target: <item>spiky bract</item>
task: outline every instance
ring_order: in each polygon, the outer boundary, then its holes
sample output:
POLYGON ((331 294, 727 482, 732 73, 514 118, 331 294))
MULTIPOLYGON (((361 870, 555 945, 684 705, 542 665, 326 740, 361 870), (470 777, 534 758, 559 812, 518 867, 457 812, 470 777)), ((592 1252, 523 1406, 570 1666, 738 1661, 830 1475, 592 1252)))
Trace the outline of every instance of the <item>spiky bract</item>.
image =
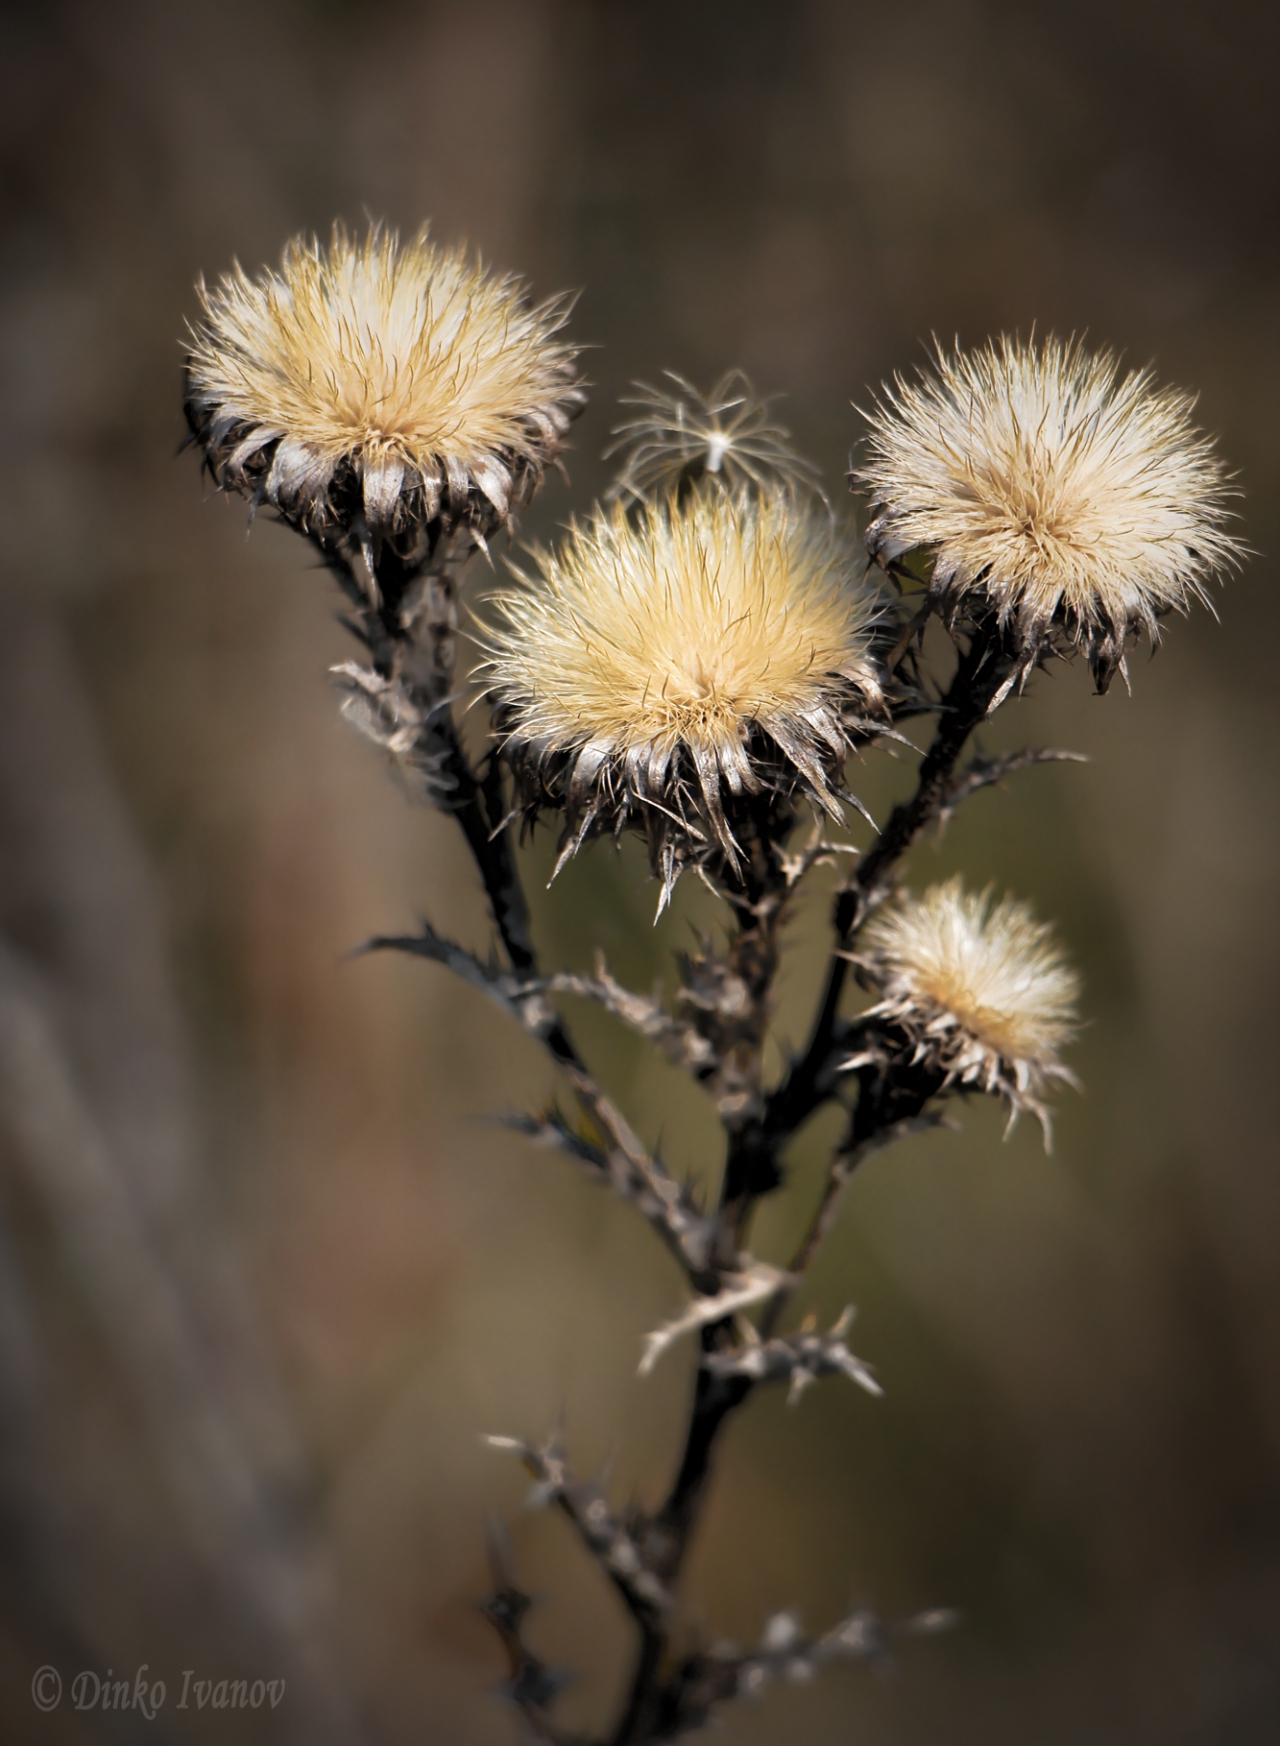
POLYGON ((944 1085, 956 1083, 1004 1097, 1014 1117, 1024 1107, 1037 1114, 1049 1139, 1048 1116, 1040 1097, 1052 1080, 1073 1081, 1058 1055, 1075 1031, 1079 982, 1048 927, 1037 920, 1027 905, 1009 898, 993 904, 990 892, 966 893, 958 877, 881 911, 867 926, 857 961, 862 975, 884 996, 867 1017, 882 1018, 905 1033, 915 1061, 931 1061, 944 1085))
POLYGON ((573 348, 558 338, 568 313, 564 299, 532 307, 520 280, 492 275, 460 249, 437 248, 424 231, 404 245, 395 232, 376 226, 359 242, 338 225, 328 248, 301 237, 286 245, 281 268, 251 278, 238 266, 211 288, 199 286, 204 320, 195 328, 187 370, 187 418, 219 484, 271 501, 293 523, 330 548, 352 531, 413 544, 464 523, 483 539, 531 495, 583 400, 575 375, 573 348))
POLYGON ((836 814, 844 758, 882 696, 871 644, 879 596, 851 576, 856 561, 832 517, 778 489, 753 496, 708 489, 628 511, 621 503, 573 526, 557 551, 535 550, 536 576, 495 598, 499 622, 487 630, 488 688, 525 804, 563 806, 567 816, 566 854, 593 832, 633 820, 644 828, 666 893, 683 864, 712 847, 736 866, 735 812, 755 796, 803 791, 836 814))
POLYGON ((720 481, 728 490, 777 488, 781 484, 816 490, 816 469, 791 448, 789 430, 770 421, 768 401, 756 395, 746 374, 737 368, 723 375, 705 396, 676 372, 664 371, 673 388, 664 391, 636 382, 637 395, 621 403, 636 409, 636 415, 615 427, 612 434, 619 439, 606 452, 606 457, 622 453, 626 460, 608 497, 657 502, 678 482, 707 478, 720 481))
POLYGON ((1115 355, 1088 353, 1079 342, 1024 343, 1005 337, 974 352, 937 352, 932 370, 910 385, 897 376, 869 415, 869 457, 850 477, 867 491, 876 514, 865 538, 874 557, 886 564, 913 548, 926 548, 933 558, 931 590, 948 614, 994 608, 1002 625, 1013 627, 1024 672, 1055 632, 1061 645, 1082 650, 1102 691, 1123 662, 1126 637, 1143 627, 1155 643, 1162 615, 1204 598, 1211 579, 1239 557, 1240 548, 1226 531, 1228 480, 1212 443, 1192 425, 1193 398, 1175 389, 1156 389, 1149 369, 1123 375, 1115 355))

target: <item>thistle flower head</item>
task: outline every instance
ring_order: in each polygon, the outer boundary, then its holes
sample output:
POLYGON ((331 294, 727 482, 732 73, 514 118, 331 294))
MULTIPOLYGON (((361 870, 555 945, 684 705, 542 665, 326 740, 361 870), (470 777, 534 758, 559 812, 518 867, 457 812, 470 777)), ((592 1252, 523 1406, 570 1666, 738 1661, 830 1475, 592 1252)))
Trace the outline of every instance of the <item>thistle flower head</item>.
POLYGON ((330 548, 361 524, 376 538, 402 536, 411 548, 431 531, 466 524, 482 539, 531 495, 581 403, 572 348, 559 338, 568 310, 563 300, 532 307, 519 280, 491 275, 461 249, 441 249, 422 232, 409 244, 376 225, 358 242, 338 226, 327 249, 300 237, 287 244, 280 269, 250 277, 238 266, 211 288, 199 286, 204 319, 193 330, 187 369, 187 418, 219 484, 271 501, 292 522, 330 548))
POLYGON ((1175 389, 1156 389, 1148 369, 1122 376, 1114 355, 1087 353, 1079 342, 1024 343, 1006 338, 973 352, 936 353, 934 369, 911 386, 898 377, 869 414, 869 458, 850 475, 868 494, 876 514, 865 538, 874 557, 885 563, 916 547, 933 554, 931 591, 947 610, 994 608, 1002 625, 1015 627, 1025 671, 1054 631, 1088 657, 1101 691, 1123 662, 1126 637, 1143 627, 1155 643, 1162 615, 1206 598, 1211 579, 1238 559, 1241 549, 1226 531, 1228 479, 1211 442, 1192 425, 1193 399, 1175 389))
POLYGON ((644 827, 666 895, 683 865, 713 845, 735 866, 734 809, 749 796, 802 790, 838 814, 838 786, 846 751, 881 694, 871 644, 878 597, 850 576, 855 564, 834 520, 783 491, 732 495, 712 489, 629 511, 620 503, 571 528, 557 551, 534 550, 535 575, 524 588, 496 595, 497 622, 486 631, 488 690, 527 804, 564 806, 569 854, 592 832, 633 819, 644 827))
POLYGON ((769 419, 769 401, 756 395, 748 378, 741 370, 733 370, 722 376, 705 397, 677 372, 664 372, 672 386, 667 391, 636 382, 637 394, 621 403, 636 409, 635 415, 612 429, 617 440, 604 455, 625 454, 625 462, 607 497, 653 502, 660 499, 680 480, 715 479, 730 491, 775 488, 781 484, 816 489, 816 470, 791 448, 789 431, 769 419))
POLYGON ((1013 1117, 1025 1107, 1039 1116, 1048 1140, 1048 1115, 1039 1097, 1051 1080, 1072 1080, 1058 1054, 1075 1032, 1079 982, 1048 927, 1037 921, 1027 905, 1008 898, 993 905, 990 892, 966 894, 959 877, 882 910, 868 925, 858 963, 866 979, 881 992, 883 999, 871 1012, 905 1031, 917 1061, 930 1060, 946 1084, 957 1083, 1004 1097, 1013 1117))

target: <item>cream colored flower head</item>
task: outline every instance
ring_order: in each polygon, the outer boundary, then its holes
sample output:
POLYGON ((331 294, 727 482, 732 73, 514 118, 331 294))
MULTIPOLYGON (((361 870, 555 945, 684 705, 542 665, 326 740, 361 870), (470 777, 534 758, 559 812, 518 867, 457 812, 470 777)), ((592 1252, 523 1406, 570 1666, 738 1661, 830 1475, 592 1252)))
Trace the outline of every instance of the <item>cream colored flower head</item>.
POLYGON ((361 523, 376 537, 422 537, 424 530, 467 524, 483 539, 531 495, 583 400, 574 369, 575 351, 559 337, 568 311, 563 300, 532 307, 520 281, 490 274, 461 249, 440 249, 422 232, 409 244, 376 225, 358 242, 338 226, 327 249, 300 237, 287 244, 280 269, 250 277, 238 266, 211 288, 199 286, 204 318, 194 330, 187 370, 187 418, 219 483, 274 503, 289 520, 331 548, 361 523))
POLYGON ((869 1016, 882 1017, 905 1029, 917 1061, 932 1061, 945 1085, 959 1084, 1004 1097, 1014 1118, 1024 1107, 1037 1114, 1049 1139, 1048 1114, 1039 1098, 1053 1079, 1073 1082, 1059 1055, 1076 1031, 1079 982, 1050 931, 1024 903, 1007 898, 993 905, 991 893, 965 893, 959 877, 928 889, 921 898, 907 897, 878 913, 866 927, 858 962, 864 975, 884 996, 869 1016))
POLYGON ((1163 615, 1205 598, 1213 577, 1236 562, 1242 550, 1226 531, 1229 482, 1212 443, 1192 425, 1193 398, 1175 389, 1157 389, 1148 370, 1123 375, 1113 354, 1090 354, 1077 342, 1024 343, 1006 338, 972 352, 937 353, 934 369, 912 386, 898 377, 869 414, 869 457, 850 477, 867 492, 876 515, 865 538, 873 556, 886 565, 916 547, 932 554, 932 592, 948 612, 994 607, 1002 624, 1014 626, 1023 662, 1033 661, 1053 630, 1088 657, 1102 691, 1123 662, 1126 638, 1142 627, 1155 643, 1163 615))
POLYGON ((595 831, 632 821, 645 829, 666 896, 682 865, 712 848, 736 866, 735 810, 754 796, 802 791, 835 814, 845 755, 883 699, 871 639, 880 609, 878 596, 855 578, 857 560, 833 518, 780 489, 751 496, 710 489, 627 511, 620 503, 571 528, 558 550, 533 552, 535 575, 495 597, 496 622, 486 627, 487 689, 526 803, 566 809, 566 854, 595 831))
POLYGON ((705 396, 676 372, 664 372, 672 387, 664 390, 636 382, 637 395, 621 402, 635 413, 611 432, 617 440, 605 453, 607 457, 624 454, 624 463, 607 499, 661 501, 674 487, 703 480, 722 484, 728 491, 777 489, 781 485, 817 491, 815 468, 792 448, 788 429, 771 421, 768 401, 756 395, 746 374, 736 369, 725 374, 705 396))

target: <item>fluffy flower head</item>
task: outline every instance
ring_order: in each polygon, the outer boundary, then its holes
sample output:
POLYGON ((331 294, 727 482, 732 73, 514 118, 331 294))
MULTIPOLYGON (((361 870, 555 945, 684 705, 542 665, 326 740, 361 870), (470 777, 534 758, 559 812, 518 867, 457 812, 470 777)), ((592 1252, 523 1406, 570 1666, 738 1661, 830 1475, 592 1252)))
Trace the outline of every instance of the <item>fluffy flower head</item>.
POLYGON ((1051 1079, 1071 1079, 1058 1054, 1075 1032, 1079 982, 1048 927, 1037 920, 1026 904, 1007 898, 993 905, 990 893, 966 893, 958 877, 880 912, 866 928, 861 967, 885 997, 875 1012, 901 1024, 915 1041, 917 1060, 931 1056, 948 1079, 1005 1096, 1013 1111, 1030 1107, 1048 1125, 1037 1095, 1051 1079))
POLYGON ((512 762, 530 790, 566 807, 577 838, 639 810, 669 883, 694 842, 712 835, 732 861, 735 851, 725 798, 803 787, 831 811, 838 808, 833 790, 856 724, 881 698, 870 642, 877 597, 851 578, 851 554, 832 519, 779 490, 753 497, 713 489, 627 511, 620 503, 571 528, 559 550, 534 552, 537 574, 524 589, 496 596, 499 622, 487 632, 488 682, 512 762))
POLYGON ((562 301, 531 307, 521 282, 492 275, 460 249, 439 249, 423 232, 403 246, 395 232, 373 227, 361 242, 337 227, 328 248, 299 237, 286 247, 281 268, 250 277, 238 266, 212 288, 200 287, 203 312, 188 361, 187 416, 221 483, 267 497, 302 528, 323 538, 343 532, 361 510, 374 530, 390 532, 446 514, 484 531, 506 520, 511 505, 529 494, 581 403, 570 347, 557 337, 568 313, 562 301))
POLYGON ((1212 444, 1192 424, 1193 399, 1177 390, 1155 388, 1149 370, 1123 375, 1114 355, 1088 353, 1078 342, 1026 344, 1006 338, 974 352, 937 353, 934 370, 912 385, 898 377, 870 413, 869 458, 850 477, 867 490, 876 514, 866 538, 873 555, 885 563, 918 546, 933 553, 932 590, 952 607, 985 599, 1018 628, 1024 650, 1033 656, 1055 623, 1089 656, 1101 689, 1120 665, 1127 633, 1143 626, 1154 641, 1161 615, 1203 598, 1212 576, 1238 559, 1239 548, 1226 531, 1228 480, 1212 444))

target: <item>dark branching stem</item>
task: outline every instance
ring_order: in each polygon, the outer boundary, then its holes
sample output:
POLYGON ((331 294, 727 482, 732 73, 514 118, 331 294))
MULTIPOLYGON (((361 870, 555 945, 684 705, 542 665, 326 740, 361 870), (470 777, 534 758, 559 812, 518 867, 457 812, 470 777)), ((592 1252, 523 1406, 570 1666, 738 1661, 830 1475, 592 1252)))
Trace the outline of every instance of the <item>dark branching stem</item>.
MULTIPOLYGON (((1009 670, 1010 658, 996 629, 973 634, 942 703, 934 740, 920 765, 915 793, 895 809, 883 831, 837 899, 834 920, 837 953, 846 950, 864 920, 889 892, 900 858, 955 800, 957 763, 972 731, 985 717, 1009 670)), ((810 1045, 779 1088, 743 1122, 725 1121, 728 1145, 720 1211, 722 1237, 736 1249, 756 1200, 780 1182, 780 1154, 802 1123, 836 1091, 833 1064, 839 1044, 839 1009, 849 967, 845 957, 833 955, 810 1045)), ((725 1422, 752 1392, 753 1382, 745 1376, 715 1376, 704 1363, 698 1368, 685 1443, 670 1495, 652 1518, 646 1549, 650 1561, 671 1588, 678 1581, 711 1475, 715 1448, 725 1422)), ((833 1220, 842 1189, 861 1159, 915 1125, 938 1086, 893 1078, 878 1084, 864 1076, 847 1138, 829 1172, 826 1190, 792 1267, 797 1274, 806 1270, 833 1220)), ((610 1746, 635 1746, 654 1737, 662 1710, 670 1653, 669 1630, 664 1620, 641 1622, 642 1640, 628 1702, 610 1746)), ((748 862, 745 901, 734 903, 740 926, 729 951, 741 953, 751 930, 745 919, 761 913, 777 890, 764 885, 771 862, 768 844, 748 862)), ((766 1312, 762 1333, 768 1338, 781 1315, 788 1293, 784 1291, 766 1312)), ((723 1324, 703 1331, 703 1354, 714 1351, 727 1335, 723 1324)), ((758 995, 763 1010, 776 961, 776 920, 771 923, 773 962, 758 995)))
POLYGON ((508 1679, 504 1682, 506 1695, 524 1719, 532 1736, 556 1746, 586 1746, 557 1726, 550 1711, 565 1679, 558 1671, 548 1666, 530 1647, 524 1637, 525 1621, 534 1600, 516 1584, 512 1551, 505 1526, 498 1520, 491 1521, 487 1535, 491 1576, 491 1590, 480 1609, 499 1636, 508 1657, 508 1679))
MULTIPOLYGON (((513 970, 522 974, 537 974, 537 962, 530 931, 528 909, 513 854, 509 831, 503 827, 502 796, 496 761, 491 759, 483 781, 476 780, 450 722, 447 729, 453 754, 446 768, 455 783, 449 806, 460 825, 480 875, 502 943, 513 970)), ((566 1059, 573 1055, 565 1037, 566 1059)))
POLYGON ((835 1221, 843 1193, 856 1169, 871 1155, 919 1131, 946 1124, 942 1113, 925 1112, 931 1100, 942 1090, 942 1075, 924 1066, 914 1067, 900 1057, 893 1072, 887 1074, 878 1066, 869 1066, 859 1076, 859 1093, 845 1137, 828 1166, 824 1191, 787 1269, 788 1280, 768 1303, 760 1320, 760 1337, 767 1341, 775 1331, 799 1282, 804 1278, 835 1221))
POLYGON ((711 1027, 723 1064, 717 1102, 728 1143, 719 1208, 717 1254, 726 1266, 736 1254, 753 1196, 778 1185, 780 1178, 757 1144, 765 1107, 763 1087, 763 1053, 771 1010, 772 990, 779 963, 779 929, 784 916, 788 885, 782 846, 795 818, 790 805, 771 799, 748 809, 736 829, 744 851, 738 878, 725 867, 718 881, 730 903, 734 924, 724 956, 725 981, 735 1008, 731 1020, 723 1013, 711 1027))
POLYGON ((833 1095, 832 1061, 836 1048, 840 1006, 850 967, 843 953, 866 918, 889 893, 900 859, 924 833, 953 809, 965 778, 957 779, 956 765, 972 731, 985 719, 994 697, 1008 675, 1013 658, 995 627, 976 632, 961 655, 954 676, 942 703, 934 738, 921 764, 914 793, 894 809, 887 824, 837 898, 834 913, 835 952, 830 963, 823 997, 807 1048, 769 1100, 764 1119, 766 1150, 782 1148, 816 1109, 833 1095))
MULTIPOLYGON (((422 567, 404 563, 389 541, 378 550, 371 570, 361 540, 353 538, 347 547, 325 558, 353 611, 342 621, 367 651, 377 677, 400 686, 420 728, 420 751, 431 770, 438 803, 457 819, 480 876, 496 928, 512 970, 523 976, 537 973, 526 901, 505 822, 505 803, 500 768, 492 756, 478 776, 461 744, 452 712, 457 623, 455 565, 469 554, 440 547, 422 567)), ((563 1023, 545 1040, 562 1065, 581 1065, 563 1023)))
MULTIPOLYGON (((706 1277, 691 1269, 695 1286, 711 1294, 736 1260, 755 1202, 781 1182, 780 1155, 810 1114, 836 1094, 835 1062, 845 1041, 839 1011, 849 969, 844 953, 868 916, 889 892, 901 856, 963 797, 1004 773, 1000 760, 956 773, 962 750, 1011 668, 1002 638, 993 630, 972 636, 940 707, 938 725, 911 798, 900 805, 835 902, 835 949, 810 1043, 781 1085, 768 1095, 763 1088, 763 1050, 789 888, 782 847, 793 819, 787 805, 763 800, 733 821, 742 853, 739 870, 711 869, 734 915, 725 951, 686 967, 686 991, 693 1009, 689 1025, 717 1063, 713 1075, 700 1075, 716 1104, 728 1140, 722 1190, 706 1277)), ((450 588, 437 579, 422 611, 407 614, 387 592, 373 605, 350 568, 339 577, 357 610, 352 628, 370 650, 378 670, 419 692, 447 797, 442 803, 457 818, 480 875, 512 973, 532 986, 538 972, 524 896, 505 820, 502 777, 495 760, 478 776, 457 737, 449 709, 453 601, 450 588), (423 675, 406 670, 419 638, 434 656, 435 670, 423 675)), ((720 1431, 755 1386, 751 1376, 715 1371, 703 1362, 698 1367, 684 1447, 669 1495, 654 1513, 633 1518, 628 1544, 644 1579, 674 1595, 705 1497, 720 1431)), ((864 1157, 919 1125, 938 1085, 897 1069, 886 1076, 863 1072, 848 1133, 829 1170, 826 1189, 792 1265, 795 1277, 804 1273, 833 1221, 843 1187, 864 1157)), ((604 1564, 640 1632, 640 1645, 629 1695, 609 1746, 631 1746, 672 1735, 668 1722, 684 1708, 677 1689, 683 1676, 672 1655, 671 1609, 604 1564)), ((637 1180, 664 1186, 627 1127, 591 1082, 562 1022, 550 1014, 533 1027, 587 1109, 605 1128, 637 1180)), ((496 1621, 512 1656, 512 1678, 527 1717, 544 1738, 559 1738, 546 1711, 554 1686, 519 1638, 519 1619, 496 1621)), ((730 1325, 722 1321, 702 1331, 703 1357, 732 1346, 730 1325)), ((448 960, 449 950, 425 932, 421 941, 380 941, 448 960)), ((761 1330, 769 1338, 794 1286, 787 1285, 766 1309, 761 1330)), ((560 1486, 557 1499, 590 1542, 575 1490, 560 1486)), ((502 994, 530 1021, 520 984, 502 994)), ((476 962, 473 980, 493 977, 476 962)), ((502 1599, 515 1598, 514 1585, 504 1584, 502 1599)))

